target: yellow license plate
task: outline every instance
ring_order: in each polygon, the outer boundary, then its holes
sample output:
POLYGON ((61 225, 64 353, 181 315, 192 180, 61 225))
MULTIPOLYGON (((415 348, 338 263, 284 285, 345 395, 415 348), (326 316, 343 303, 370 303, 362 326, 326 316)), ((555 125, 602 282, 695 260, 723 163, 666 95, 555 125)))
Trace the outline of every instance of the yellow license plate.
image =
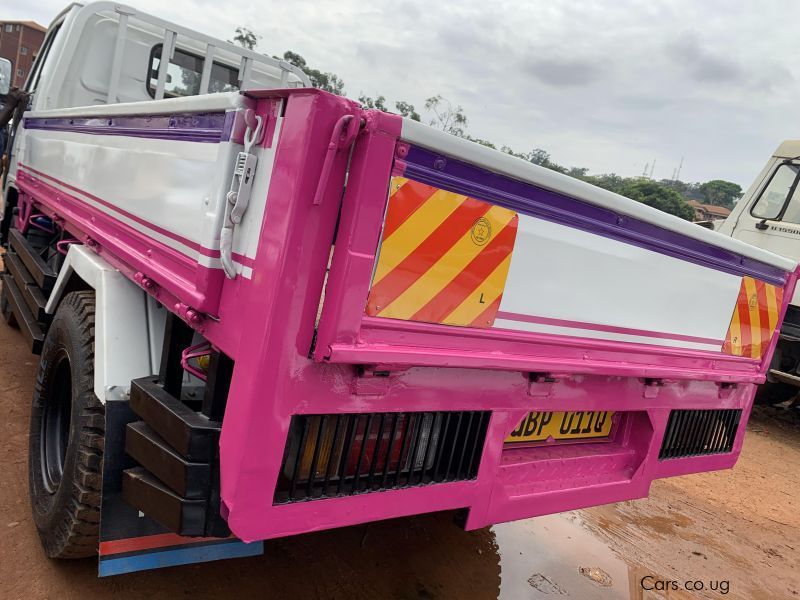
POLYGON ((612 418, 613 412, 607 411, 534 412, 528 414, 506 440, 507 443, 518 442, 544 441, 552 437, 555 440, 596 438, 607 437, 610 433, 612 426, 612 418))

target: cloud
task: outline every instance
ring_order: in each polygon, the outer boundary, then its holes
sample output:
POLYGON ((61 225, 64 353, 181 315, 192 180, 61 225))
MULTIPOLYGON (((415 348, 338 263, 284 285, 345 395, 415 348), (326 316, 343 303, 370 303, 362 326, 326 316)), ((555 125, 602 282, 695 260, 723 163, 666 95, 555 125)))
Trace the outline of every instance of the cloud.
POLYGON ((670 42, 667 46, 668 55, 681 66, 685 68, 693 80, 700 82, 721 83, 736 83, 744 80, 744 72, 741 66, 734 60, 717 54, 707 48, 703 47, 696 33, 690 32, 685 32, 676 39, 670 42))
MULTIPOLYGON (((437 2, 426 0, 339 0, 335 3, 313 0, 214 3, 209 0, 125 0, 139 9, 219 38, 229 39, 237 26, 247 26, 263 37, 258 50, 271 55, 290 49, 303 55, 312 67, 342 76, 349 96, 384 94, 390 107, 399 99, 411 101, 421 113, 426 98, 439 93, 466 110, 471 135, 523 151, 542 146, 558 163, 626 175, 640 174, 645 164, 657 159, 656 177, 669 177, 683 155, 685 179, 700 181, 724 177, 746 186, 781 140, 800 134, 794 127, 799 84, 795 75, 796 32, 784 24, 800 21, 800 2, 764 0, 756 4, 739 0, 671 0, 665 3, 636 0, 552 0, 544 4, 516 0, 437 2)), ((47 25, 69 0, 5 0, 3 18, 32 19, 47 25)))
POLYGON ((539 58, 526 61, 523 66, 524 70, 538 78, 542 82, 557 87, 585 86, 599 79, 603 71, 602 65, 592 60, 572 58, 568 59, 558 58, 539 58))

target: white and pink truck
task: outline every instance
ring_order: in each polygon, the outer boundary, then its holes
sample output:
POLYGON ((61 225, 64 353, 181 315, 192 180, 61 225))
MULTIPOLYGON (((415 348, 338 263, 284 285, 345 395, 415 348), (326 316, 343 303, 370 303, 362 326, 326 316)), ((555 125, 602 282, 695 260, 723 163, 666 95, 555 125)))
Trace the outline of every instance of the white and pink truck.
POLYGON ((66 558, 99 554, 101 575, 257 553, 270 538, 432 511, 453 511, 466 528, 646 496, 653 479, 734 466, 757 385, 764 381, 796 275, 796 263, 611 193, 393 114, 363 108, 354 101, 311 88, 305 74, 286 63, 216 40, 112 2, 70 6, 52 23, 28 84, 29 106, 15 124, 4 188, 2 313, 40 357, 31 415, 30 492, 35 523, 48 556, 66 558))

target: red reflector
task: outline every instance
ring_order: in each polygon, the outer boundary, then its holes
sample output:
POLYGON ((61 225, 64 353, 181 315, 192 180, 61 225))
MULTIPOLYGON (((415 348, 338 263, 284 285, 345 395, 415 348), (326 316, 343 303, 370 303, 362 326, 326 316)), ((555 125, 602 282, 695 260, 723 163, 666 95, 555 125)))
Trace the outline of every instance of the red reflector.
POLYGON ((382 471, 386 465, 387 455, 391 447, 391 455, 389 461, 389 471, 395 472, 401 461, 401 451, 407 458, 408 450, 401 447, 400 441, 405 435, 407 424, 407 417, 404 413, 396 419, 396 426, 386 427, 386 415, 371 415, 361 423, 356 423, 357 427, 345 469, 345 476, 351 476, 355 474, 358 466, 358 472, 364 473, 372 466, 377 446, 377 458, 376 467, 382 471), (367 431, 366 442, 362 443, 365 438, 365 431, 367 431))

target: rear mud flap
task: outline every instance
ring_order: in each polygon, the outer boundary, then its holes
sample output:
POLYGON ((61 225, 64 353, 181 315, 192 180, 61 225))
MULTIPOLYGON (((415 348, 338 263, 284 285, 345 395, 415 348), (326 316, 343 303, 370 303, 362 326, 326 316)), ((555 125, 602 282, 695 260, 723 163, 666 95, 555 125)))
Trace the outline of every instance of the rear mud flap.
POLYGON ((99 576, 103 577, 159 568, 230 558, 255 556, 263 553, 263 542, 245 543, 233 537, 225 538, 204 538, 180 536, 172 533, 122 500, 122 480, 123 470, 136 466, 134 462, 125 452, 125 438, 126 424, 140 419, 130 409, 127 400, 109 400, 106 404, 106 430, 103 475, 103 490, 99 544, 99 576))

